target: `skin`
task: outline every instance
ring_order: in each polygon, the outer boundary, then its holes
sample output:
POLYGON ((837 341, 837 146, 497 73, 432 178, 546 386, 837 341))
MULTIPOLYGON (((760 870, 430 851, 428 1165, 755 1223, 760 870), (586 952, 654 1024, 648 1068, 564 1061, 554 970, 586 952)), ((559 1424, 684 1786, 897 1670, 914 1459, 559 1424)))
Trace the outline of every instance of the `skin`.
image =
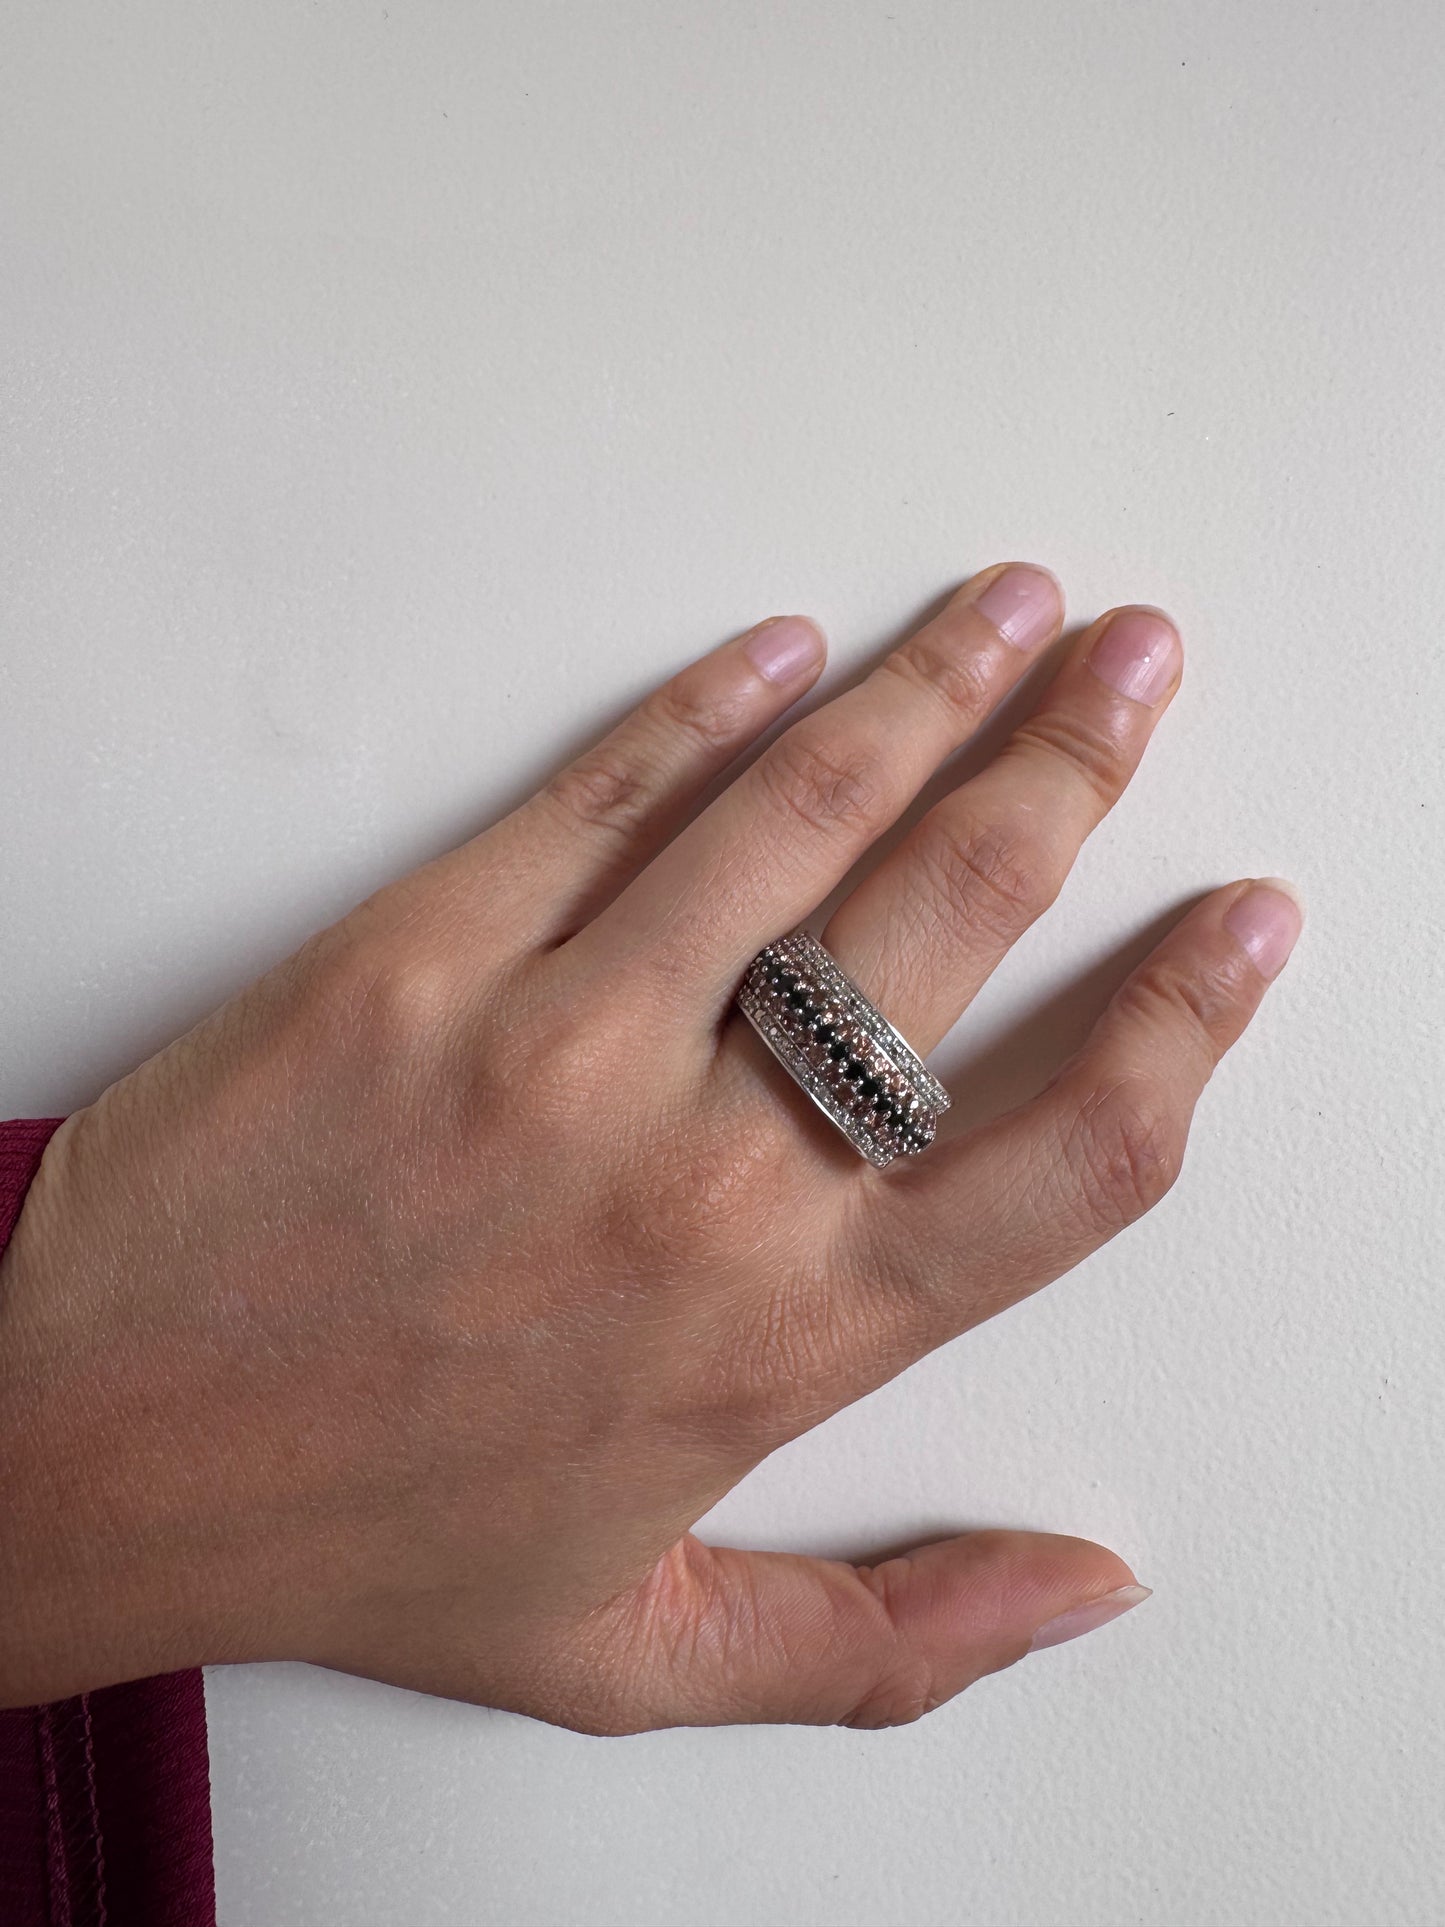
MULTIPOLYGON (((1023 1655, 1041 1626, 1134 1582, 1117 1554, 1078 1538, 998 1530, 949 1537, 873 1566, 704 1546, 692 1524, 769 1452, 1077 1263, 1159 1201, 1177 1176, 1195 1100, 1260 1003, 1268 976, 1226 921, 1252 885, 1234 882, 1195 905, 1116 994, 1081 1050, 1040 1093, 1006 1115, 875 1171, 790 1082, 731 1004, 742 971, 764 942, 808 917, 1062 629, 1062 599, 1038 648, 1011 648, 976 605, 1004 564, 977 577, 865 679, 793 723, 698 814, 698 796, 815 680, 824 655, 774 683, 753 667, 754 631, 683 669, 600 743, 492 829, 381 889, 63 1124, 49 1144, 0 1267, 0 1446, 8 1488, 0 1541, 0 1700, 18 1705, 198 1663, 297 1658, 598 1733, 749 1720, 885 1725, 913 1719, 1023 1655)), ((1107 616, 1072 645, 1034 711, 983 772, 945 796, 843 902, 821 936, 840 962, 921 1052, 942 1038, 1016 938, 1054 899, 1082 842, 1123 789, 1179 680, 1151 705, 1117 693, 1089 665, 1107 616)))

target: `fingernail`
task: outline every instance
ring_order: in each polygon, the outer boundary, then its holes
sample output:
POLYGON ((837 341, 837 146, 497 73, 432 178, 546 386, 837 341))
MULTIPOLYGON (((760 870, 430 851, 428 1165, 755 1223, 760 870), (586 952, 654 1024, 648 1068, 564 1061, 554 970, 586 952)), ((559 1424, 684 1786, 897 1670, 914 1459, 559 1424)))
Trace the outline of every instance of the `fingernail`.
POLYGON ((1127 1612, 1150 1596, 1152 1589, 1132 1584, 1064 1613, 1045 1623, 1035 1634, 1027 1651, 1034 1652, 1077 1638, 1106 1624, 1127 1612))
POLYGON ((798 616, 782 616, 765 621, 751 633, 745 644, 745 652, 757 672, 766 680, 780 684, 796 681, 819 661, 823 653, 823 637, 817 626, 806 618, 798 616))
POLYGON ((1035 568, 1015 565, 1006 569, 980 592, 974 600, 974 606, 1011 645, 1022 650, 1034 649, 1049 636, 1062 615, 1062 598, 1057 584, 1047 572, 1035 568))
POLYGON ((1272 878, 1258 881, 1233 903, 1224 918, 1224 924, 1266 979, 1271 979, 1282 969, 1296 942, 1302 926, 1303 912, 1294 888, 1286 880, 1272 878))
POLYGON ((1178 637, 1171 623, 1161 615, 1141 610, 1127 610, 1113 617, 1097 638, 1087 660, 1094 673, 1114 692, 1149 706, 1159 702, 1173 681, 1181 652, 1178 637))

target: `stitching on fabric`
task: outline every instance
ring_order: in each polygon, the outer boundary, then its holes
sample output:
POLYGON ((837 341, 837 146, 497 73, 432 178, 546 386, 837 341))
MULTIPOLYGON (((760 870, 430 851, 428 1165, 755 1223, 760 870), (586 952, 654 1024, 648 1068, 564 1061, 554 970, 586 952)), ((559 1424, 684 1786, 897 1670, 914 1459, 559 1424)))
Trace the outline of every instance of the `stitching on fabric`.
POLYGON ((93 1721, 89 1693, 81 1693, 80 1700, 83 1728, 85 1780, 89 1810, 91 1839, 94 1861, 96 1927, 107 1927, 108 1917, 104 1846, 96 1780, 93 1721))
POLYGON ((46 1703, 40 1707, 37 1720, 37 1738, 40 1767, 44 1790, 44 1807, 46 1822, 49 1927, 72 1927, 69 1876, 58 1782, 52 1707, 46 1703))

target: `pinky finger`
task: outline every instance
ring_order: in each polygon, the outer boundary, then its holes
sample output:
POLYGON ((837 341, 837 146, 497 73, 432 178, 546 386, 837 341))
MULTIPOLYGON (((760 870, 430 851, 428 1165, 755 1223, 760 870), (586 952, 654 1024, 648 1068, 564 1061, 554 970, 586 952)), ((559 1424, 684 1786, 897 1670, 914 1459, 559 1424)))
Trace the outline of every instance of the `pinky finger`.
POLYGON ((589 921, 677 830, 705 788, 815 681, 823 666, 826 644, 817 625, 800 615, 771 618, 696 660, 654 690, 606 736, 561 770, 520 807, 488 831, 439 860, 471 878, 493 915, 499 892, 506 897, 509 928, 538 944, 567 937, 589 921))

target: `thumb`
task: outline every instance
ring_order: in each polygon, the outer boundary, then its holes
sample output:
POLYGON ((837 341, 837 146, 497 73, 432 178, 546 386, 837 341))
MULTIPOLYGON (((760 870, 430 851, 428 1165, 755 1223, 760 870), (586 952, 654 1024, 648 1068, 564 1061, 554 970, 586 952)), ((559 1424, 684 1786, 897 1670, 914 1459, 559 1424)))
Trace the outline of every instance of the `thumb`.
POLYGON ((689 1533, 670 1550, 641 1584, 604 1609, 627 1654, 607 1731, 640 1731, 659 1726, 783 1722, 879 1727, 914 1721, 982 1677, 1012 1664, 1034 1647, 1061 1642, 1113 1619, 1150 1595, 1115 1554, 1086 1540, 1050 1534, 988 1529, 929 1543, 877 1565, 706 1546, 689 1533))

